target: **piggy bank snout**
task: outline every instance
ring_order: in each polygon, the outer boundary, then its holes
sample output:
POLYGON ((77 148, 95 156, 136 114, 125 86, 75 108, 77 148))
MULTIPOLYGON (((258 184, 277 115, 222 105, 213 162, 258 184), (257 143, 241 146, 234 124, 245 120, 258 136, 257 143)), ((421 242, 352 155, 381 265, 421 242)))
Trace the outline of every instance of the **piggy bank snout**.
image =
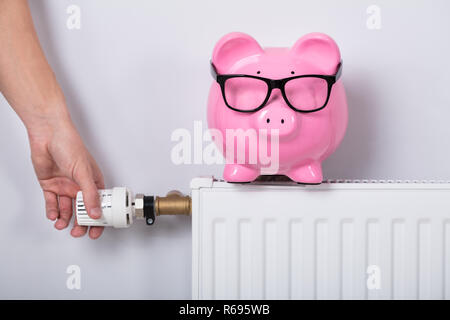
POLYGON ((261 110, 257 116, 255 126, 259 129, 266 129, 269 135, 275 132, 271 130, 277 130, 280 137, 290 136, 296 133, 299 125, 296 112, 285 106, 279 105, 272 105, 261 110))

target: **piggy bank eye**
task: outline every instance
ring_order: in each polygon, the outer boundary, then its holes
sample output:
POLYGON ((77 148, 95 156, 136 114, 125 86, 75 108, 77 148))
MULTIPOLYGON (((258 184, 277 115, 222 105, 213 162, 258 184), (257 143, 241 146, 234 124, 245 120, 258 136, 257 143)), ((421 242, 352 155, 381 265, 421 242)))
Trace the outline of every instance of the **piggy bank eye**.
POLYGON ((291 74, 294 75, 296 73, 293 71, 291 71, 291 74))
POLYGON ((257 71, 258 76, 261 72, 262 71, 257 71))

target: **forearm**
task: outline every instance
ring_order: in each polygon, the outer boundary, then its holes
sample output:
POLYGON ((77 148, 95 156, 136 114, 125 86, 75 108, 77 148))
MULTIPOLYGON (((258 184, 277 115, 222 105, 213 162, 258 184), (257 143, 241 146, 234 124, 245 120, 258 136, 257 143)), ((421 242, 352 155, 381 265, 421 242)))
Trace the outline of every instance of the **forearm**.
POLYGON ((28 131, 36 131, 59 121, 70 121, 62 92, 40 46, 33 24, 27 1, 23 0, 0 0, 0 90, 12 107, 23 121, 28 131))

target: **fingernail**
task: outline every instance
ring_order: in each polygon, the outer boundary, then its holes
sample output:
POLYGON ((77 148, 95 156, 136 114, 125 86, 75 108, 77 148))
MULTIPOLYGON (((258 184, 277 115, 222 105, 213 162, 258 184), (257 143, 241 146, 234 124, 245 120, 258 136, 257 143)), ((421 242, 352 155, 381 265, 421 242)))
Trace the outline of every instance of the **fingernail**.
POLYGON ((102 212, 100 208, 95 208, 91 209, 91 215, 94 219, 98 219, 102 216, 102 212))
POLYGON ((56 221, 54 225, 56 229, 59 229, 57 230, 61 229, 62 222, 60 221, 62 220, 57 220, 59 221, 56 221))

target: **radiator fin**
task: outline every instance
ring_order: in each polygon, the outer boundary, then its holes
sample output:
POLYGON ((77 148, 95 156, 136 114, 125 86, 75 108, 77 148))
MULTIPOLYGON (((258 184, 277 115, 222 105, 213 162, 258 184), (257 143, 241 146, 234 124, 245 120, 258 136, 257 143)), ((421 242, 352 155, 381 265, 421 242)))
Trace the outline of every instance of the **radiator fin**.
POLYGON ((341 298, 346 299, 352 299, 354 296, 353 279, 355 276, 355 253, 354 246, 355 242, 354 221, 350 219, 344 219, 341 223, 341 239, 340 243, 341 245, 341 266, 342 274, 340 280, 341 294, 341 298))
POLYGON ((405 287, 406 283, 405 279, 406 271, 406 259, 405 244, 406 246, 405 221, 402 219, 393 220, 392 229, 393 248, 392 252, 393 280, 392 289, 393 287, 393 299, 406 299, 406 289, 405 287))
POLYGON ((445 233, 444 238, 444 265, 443 263, 444 269, 444 280, 443 282, 445 286, 444 293, 444 298, 448 300, 450 300, 450 220, 446 220, 444 226, 445 233))
POLYGON ((290 247, 290 251, 289 255, 290 259, 290 284, 289 299, 301 299, 303 296, 303 288, 302 283, 306 283, 301 276, 305 274, 304 267, 304 252, 302 244, 303 242, 303 227, 301 219, 292 219, 289 224, 290 247))

